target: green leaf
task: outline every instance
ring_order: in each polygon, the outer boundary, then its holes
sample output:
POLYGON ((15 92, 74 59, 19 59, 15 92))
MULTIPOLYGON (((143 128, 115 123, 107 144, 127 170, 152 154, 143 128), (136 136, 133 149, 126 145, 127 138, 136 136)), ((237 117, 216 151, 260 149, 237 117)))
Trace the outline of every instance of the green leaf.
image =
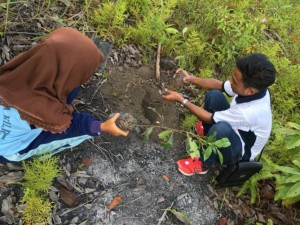
POLYGON ((193 150, 193 151, 198 149, 198 146, 196 142, 190 137, 188 137, 188 144, 189 150, 193 150))
POLYGON ((160 133, 158 134, 160 135, 158 135, 160 139, 164 139, 162 140, 167 141, 167 139, 172 132, 172 130, 165 130, 160 133))
POLYGON ((292 198, 288 198, 283 200, 282 203, 284 205, 288 205, 293 204, 300 201, 300 195, 299 195, 297 196, 296 196, 292 198))
POLYGON ((210 145, 204 152, 204 161, 205 161, 209 158, 212 153, 212 148, 210 145))
POLYGON ((289 190, 289 187, 285 187, 283 186, 284 187, 278 190, 277 191, 275 195, 275 196, 274 200, 278 201, 277 200, 285 198, 285 197, 289 190))
POLYGON ((173 133, 172 130, 169 138, 167 142, 161 144, 162 147, 167 148, 171 148, 173 145, 173 133))
POLYGON ((167 149, 172 147, 172 144, 166 143, 161 143, 160 145, 164 148, 166 148, 167 149))
POLYGON ((300 168, 300 162, 297 160, 293 160, 292 162, 297 166, 300 168))
POLYGON ((166 32, 169 34, 175 34, 180 32, 176 29, 171 27, 170 27, 166 29, 166 32))
POLYGON ((298 175, 293 175, 289 177, 286 181, 288 183, 294 183, 300 181, 300 176, 298 175))
POLYGON ((288 149, 292 149, 300 146, 300 136, 298 135, 293 137, 287 141, 287 147, 288 149))
POLYGON ((187 32, 188 28, 187 27, 183 27, 185 28, 182 30, 182 33, 183 35, 187 32))
POLYGON ((147 129, 145 133, 144 140, 142 141, 147 142, 148 142, 151 134, 154 128, 155 127, 151 127, 147 128, 147 129))
POLYGON ((292 122, 288 122, 287 125, 288 126, 296 129, 300 131, 300 125, 292 122))
POLYGON ((276 166, 276 168, 280 171, 285 173, 296 174, 300 175, 300 169, 298 169, 290 167, 280 166, 276 166))
POLYGON ((225 148, 231 145, 231 144, 228 138, 224 138, 220 139, 216 141, 213 143, 216 147, 221 148, 225 148))
POLYGON ((175 60, 178 60, 186 58, 182 55, 175 57, 175 60))
POLYGON ((216 131, 214 132, 213 133, 213 134, 206 137, 206 140, 209 142, 214 142, 215 141, 216 133, 217 135, 216 131))
POLYGON ((286 196, 286 198, 292 198, 297 196, 300 195, 300 182, 298 182, 292 186, 288 192, 286 196))
POLYGON ((299 131, 294 130, 290 128, 277 128, 273 130, 275 132, 273 133, 285 135, 291 136, 289 135, 295 135, 299 134, 299 131))
POLYGON ((194 150, 191 150, 189 154, 190 157, 193 158, 200 158, 200 153, 198 149, 194 150))
POLYGON ((197 157, 198 159, 200 156, 199 148, 197 144, 192 138, 188 136, 187 143, 188 146, 187 147, 189 156, 193 158, 197 157))
POLYGON ((185 212, 176 211, 175 209, 171 209, 167 210, 169 211, 179 220, 186 225, 192 225, 192 224, 189 218, 185 212))
POLYGON ((217 150, 217 151, 219 158, 220 163, 223 164, 223 156, 221 151, 217 150))

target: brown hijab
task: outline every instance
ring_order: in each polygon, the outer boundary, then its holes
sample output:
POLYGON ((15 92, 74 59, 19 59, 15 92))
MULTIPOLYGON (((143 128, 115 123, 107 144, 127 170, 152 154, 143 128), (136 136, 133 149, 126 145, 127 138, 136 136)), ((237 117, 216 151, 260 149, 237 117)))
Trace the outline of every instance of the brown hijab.
POLYGON ((59 133, 65 131, 70 125, 72 118, 73 107, 66 103, 67 98, 71 91, 85 82, 94 74, 104 57, 95 44, 87 37, 75 29, 69 28, 59 28, 54 31, 45 39, 27 51, 17 56, 0 68, 0 104, 17 109, 23 119, 29 123, 42 128, 46 131, 50 131, 54 133, 59 133))

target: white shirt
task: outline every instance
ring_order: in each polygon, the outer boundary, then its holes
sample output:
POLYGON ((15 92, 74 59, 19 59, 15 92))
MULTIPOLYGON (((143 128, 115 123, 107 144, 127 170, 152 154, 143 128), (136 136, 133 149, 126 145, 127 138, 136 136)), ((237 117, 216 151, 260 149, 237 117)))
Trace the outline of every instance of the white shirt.
POLYGON ((272 116, 270 100, 270 94, 268 90, 266 90, 252 96, 239 96, 232 91, 231 85, 229 81, 224 82, 224 90, 229 96, 233 96, 233 99, 228 110, 220 111, 214 113, 213 118, 214 122, 224 121, 231 125, 232 128, 236 131, 240 138, 243 146, 243 155, 245 152, 245 148, 249 146, 251 153, 250 161, 254 160, 255 157, 260 153, 267 142, 271 132, 272 124, 272 116), (248 137, 253 140, 249 142, 249 139, 240 134, 248 132, 248 137))

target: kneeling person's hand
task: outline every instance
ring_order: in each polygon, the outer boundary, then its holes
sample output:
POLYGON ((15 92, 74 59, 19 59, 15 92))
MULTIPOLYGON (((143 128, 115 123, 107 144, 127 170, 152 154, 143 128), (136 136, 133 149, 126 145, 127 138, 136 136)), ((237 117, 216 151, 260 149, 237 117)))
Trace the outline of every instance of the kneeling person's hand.
POLYGON ((103 132, 110 134, 114 136, 127 136, 129 132, 130 131, 125 131, 120 129, 116 124, 116 122, 120 115, 120 113, 116 113, 112 118, 110 118, 104 122, 101 123, 100 127, 103 132))

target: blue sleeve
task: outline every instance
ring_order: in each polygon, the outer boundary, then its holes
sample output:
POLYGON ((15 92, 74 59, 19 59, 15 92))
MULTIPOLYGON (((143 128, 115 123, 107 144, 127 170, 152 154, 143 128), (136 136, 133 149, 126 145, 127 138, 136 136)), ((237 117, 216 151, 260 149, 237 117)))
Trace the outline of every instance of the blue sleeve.
POLYGON ((70 137, 78 136, 83 135, 97 136, 101 134, 100 126, 101 122, 94 117, 91 113, 87 113, 81 112, 82 113, 75 112, 74 111, 72 115, 73 117, 72 122, 70 126, 64 133, 66 133, 70 135, 70 137))
MULTIPOLYGON (((101 134, 100 126, 101 122, 97 119, 90 113, 81 113, 75 112, 72 114, 73 118, 71 124, 67 130, 61 133, 56 133, 54 134, 48 131, 43 131, 30 143, 28 147, 18 153, 23 154, 31 150, 36 148, 40 145, 49 143, 53 141, 65 139, 84 135, 97 136, 101 134)), ((31 128, 34 129, 36 128, 31 128)))

